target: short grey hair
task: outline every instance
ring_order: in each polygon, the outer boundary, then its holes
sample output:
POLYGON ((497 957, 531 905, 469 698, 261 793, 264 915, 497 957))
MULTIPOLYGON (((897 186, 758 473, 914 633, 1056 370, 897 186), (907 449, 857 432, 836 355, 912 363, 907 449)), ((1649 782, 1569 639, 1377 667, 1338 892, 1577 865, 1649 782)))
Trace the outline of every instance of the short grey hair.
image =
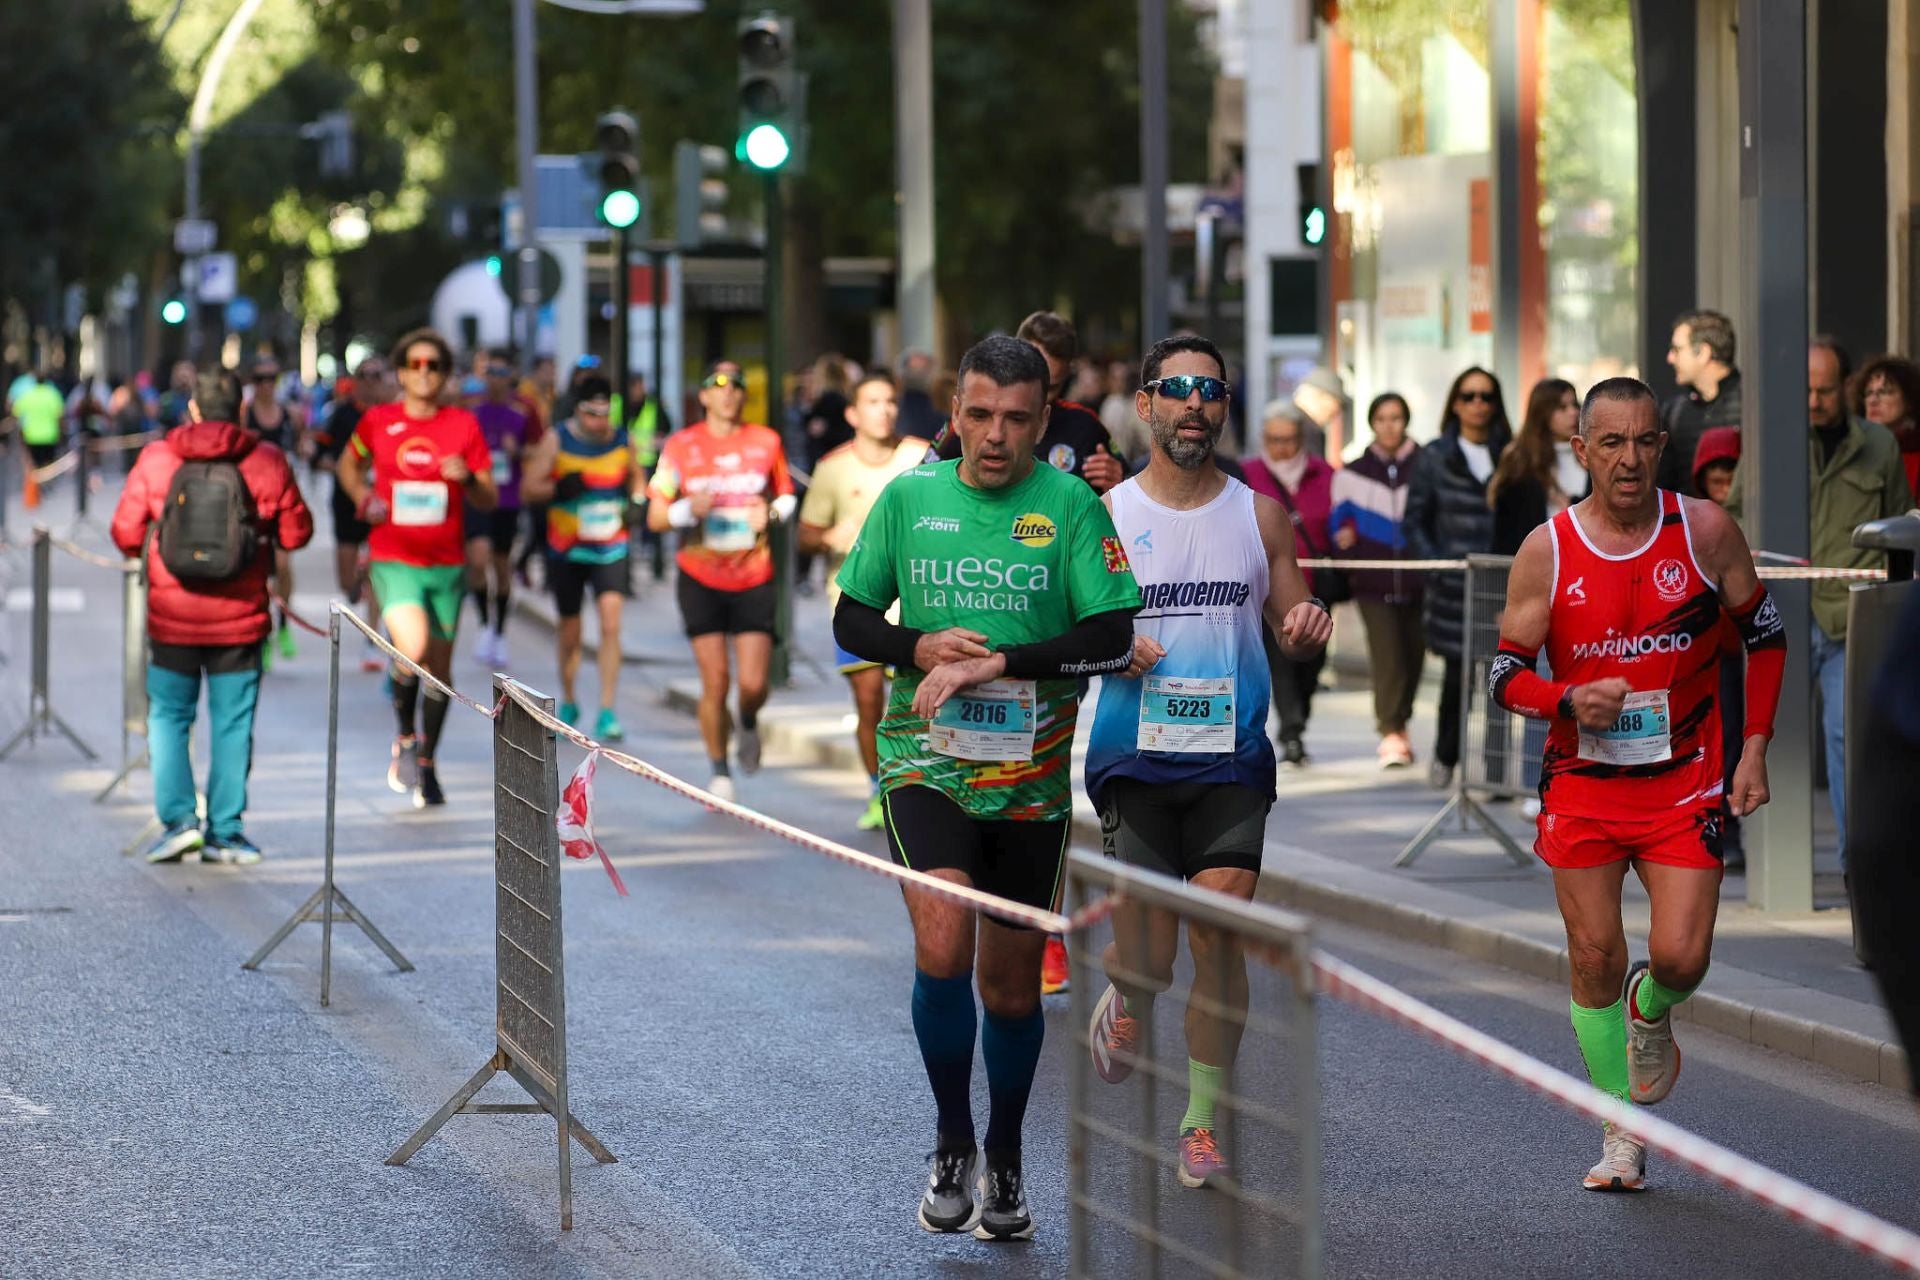
POLYGON ((1626 375, 1603 380, 1590 388, 1581 404, 1579 419, 1579 432, 1584 437, 1590 433, 1594 406, 1601 400, 1620 403, 1644 401, 1654 407, 1656 420, 1658 416, 1658 400, 1651 388, 1641 380, 1626 375))
POLYGON ((1262 424, 1278 419, 1282 419, 1298 423, 1304 423, 1305 413, 1289 398, 1276 398, 1268 402, 1262 412, 1260 420, 1262 424))

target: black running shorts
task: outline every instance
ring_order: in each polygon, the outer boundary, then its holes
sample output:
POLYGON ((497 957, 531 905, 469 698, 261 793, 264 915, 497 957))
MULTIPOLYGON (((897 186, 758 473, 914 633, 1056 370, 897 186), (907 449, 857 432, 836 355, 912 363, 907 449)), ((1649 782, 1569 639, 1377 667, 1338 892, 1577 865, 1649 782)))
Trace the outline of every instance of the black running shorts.
POLYGON ((333 490, 330 501, 335 547, 365 545, 370 535, 370 525, 360 519, 353 501, 336 485, 333 490))
POLYGON ((727 591, 707 586, 683 571, 678 575, 676 593, 686 632, 689 638, 718 633, 730 635, 752 632, 773 633, 775 628, 775 594, 773 581, 740 591, 727 591))
MULTIPOLYGON (((889 846, 894 862, 916 871, 957 870, 965 873, 975 888, 1042 910, 1057 910, 1067 853, 1068 818, 1051 821, 982 820, 972 817, 957 802, 933 787, 914 785, 887 791, 883 800, 889 846)), ((997 920, 1011 928, 1027 927, 997 920)))
POLYGON ((483 511, 468 505, 463 516, 465 537, 469 541, 486 538, 497 555, 506 556, 511 552, 518 532, 520 515, 518 508, 483 511))
POLYGON ((1243 785, 1223 783, 1151 783, 1118 776, 1104 783, 1098 805, 1104 854, 1126 863, 1187 880, 1212 868, 1238 868, 1258 873, 1262 864, 1266 819, 1272 801, 1261 791, 1243 785))
POLYGON ((547 570, 547 583, 552 592, 559 617, 570 618, 578 616, 582 610, 586 591, 590 586, 596 597, 609 593, 627 597, 632 596, 631 557, 624 555, 613 561, 602 563, 580 563, 558 556, 550 557, 547 570))

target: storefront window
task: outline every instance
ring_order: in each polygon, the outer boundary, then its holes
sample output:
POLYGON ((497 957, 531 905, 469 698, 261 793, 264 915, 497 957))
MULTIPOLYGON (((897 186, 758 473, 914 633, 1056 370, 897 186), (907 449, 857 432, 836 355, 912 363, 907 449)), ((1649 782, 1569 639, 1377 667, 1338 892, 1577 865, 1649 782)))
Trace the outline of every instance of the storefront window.
POLYGON ((1330 101, 1330 136, 1335 208, 1343 233, 1336 279, 1337 360, 1359 409, 1382 390, 1399 391, 1413 408, 1415 434, 1426 439, 1436 433, 1444 390, 1462 366, 1492 361, 1488 186, 1492 167, 1487 3, 1377 1, 1342 5, 1335 31, 1348 62, 1346 102, 1330 101))
POLYGON ((1548 325, 1545 363, 1550 374, 1568 379, 1581 389, 1609 376, 1637 373, 1638 153, 1632 24, 1626 0, 1546 0, 1543 25, 1540 109, 1541 226, 1547 261, 1548 325))
MULTIPOLYGON (((1387 389, 1404 394, 1413 409, 1415 436, 1430 439, 1438 430, 1446 386, 1467 365, 1495 366, 1497 211, 1494 186, 1494 70, 1490 61, 1489 26, 1495 4, 1517 10, 1506 18, 1533 34, 1520 45, 1538 89, 1533 122, 1538 200, 1515 220, 1538 219, 1519 285, 1526 332, 1519 336, 1524 382, 1548 374, 1570 378, 1583 389, 1600 378, 1632 370, 1637 346, 1637 142, 1631 18, 1627 0, 1348 0, 1328 32, 1328 150, 1337 222, 1331 271, 1337 365, 1358 407, 1387 389)), ((1518 416, 1528 389, 1505 387, 1510 414, 1518 416)))

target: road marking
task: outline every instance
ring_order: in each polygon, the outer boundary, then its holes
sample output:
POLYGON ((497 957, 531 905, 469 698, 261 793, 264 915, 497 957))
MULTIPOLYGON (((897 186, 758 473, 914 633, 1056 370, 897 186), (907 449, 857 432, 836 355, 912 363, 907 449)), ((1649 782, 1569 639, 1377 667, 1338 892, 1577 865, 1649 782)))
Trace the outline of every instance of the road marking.
POLYGON ((51 1115, 51 1109, 21 1096, 4 1090, 0 1090, 0 1127, 15 1124, 20 1124, 46 1118, 51 1115))
MULTIPOLYGON (((85 611, 85 592, 79 588, 51 588, 48 593, 50 613, 77 614, 85 611)), ((30 613, 32 608, 32 594, 30 588, 14 588, 5 593, 5 610, 10 612, 30 613)))

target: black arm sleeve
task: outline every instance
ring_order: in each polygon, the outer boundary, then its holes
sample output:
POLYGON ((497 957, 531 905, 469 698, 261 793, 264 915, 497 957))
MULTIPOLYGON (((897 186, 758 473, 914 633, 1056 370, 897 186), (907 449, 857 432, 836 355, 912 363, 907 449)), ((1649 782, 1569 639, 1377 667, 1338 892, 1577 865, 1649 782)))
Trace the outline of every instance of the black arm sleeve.
POLYGON ((1091 615, 1057 637, 1037 643, 1013 646, 1000 650, 1006 659, 1005 676, 1024 679, 1069 678, 1124 669, 1131 660, 1133 631, 1132 618, 1137 609, 1128 608, 1091 615))
POLYGON ((840 647, 865 660, 884 663, 900 670, 915 668, 914 649, 923 632, 888 622, 884 612, 856 599, 850 594, 842 592, 833 619, 834 639, 840 647))

